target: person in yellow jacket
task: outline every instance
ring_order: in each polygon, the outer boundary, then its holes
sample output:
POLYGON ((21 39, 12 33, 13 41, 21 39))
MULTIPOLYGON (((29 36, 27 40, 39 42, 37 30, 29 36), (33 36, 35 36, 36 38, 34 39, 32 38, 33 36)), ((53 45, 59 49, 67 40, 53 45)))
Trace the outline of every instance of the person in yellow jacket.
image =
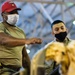
POLYGON ((26 69, 27 69, 28 74, 26 75, 30 75, 30 59, 26 51, 25 44, 41 44, 42 40, 39 38, 33 38, 27 39, 25 33, 22 31, 24 30, 22 30, 16 26, 16 22, 18 21, 19 17, 18 10, 22 10, 19 8, 16 7, 18 6, 14 5, 16 4, 10 1, 7 1, 3 3, 1 9, 2 10, 1 13, 3 20, 4 21, 0 23, 0 75, 10 75, 18 71, 22 66, 26 69))

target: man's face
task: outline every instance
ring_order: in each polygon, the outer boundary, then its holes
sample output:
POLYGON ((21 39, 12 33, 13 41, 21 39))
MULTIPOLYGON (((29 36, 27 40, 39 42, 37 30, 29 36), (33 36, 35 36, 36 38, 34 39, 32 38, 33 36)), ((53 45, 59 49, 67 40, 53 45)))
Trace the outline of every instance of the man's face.
POLYGON ((7 21, 7 15, 18 14, 17 10, 14 10, 10 12, 5 12, 2 14, 3 18, 4 20, 4 17, 7 21))
POLYGON ((17 10, 14 10, 10 12, 5 12, 2 14, 3 18, 3 22, 8 23, 8 24, 13 26, 18 22, 19 16, 17 10))
POLYGON ((64 24, 65 23, 59 23, 54 25, 53 24, 52 31, 52 32, 55 36, 55 34, 59 34, 60 32, 64 32, 68 30, 66 28, 64 24))

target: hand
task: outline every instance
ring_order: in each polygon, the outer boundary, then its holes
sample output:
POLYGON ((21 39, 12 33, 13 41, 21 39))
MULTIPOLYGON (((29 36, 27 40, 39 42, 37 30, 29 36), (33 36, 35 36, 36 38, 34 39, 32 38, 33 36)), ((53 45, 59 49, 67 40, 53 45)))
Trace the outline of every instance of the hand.
POLYGON ((43 41, 39 38, 32 38, 28 40, 28 44, 41 44, 42 42, 43 41))
POLYGON ((31 44, 41 44, 42 42, 43 41, 39 38, 31 38, 30 41, 31 44))

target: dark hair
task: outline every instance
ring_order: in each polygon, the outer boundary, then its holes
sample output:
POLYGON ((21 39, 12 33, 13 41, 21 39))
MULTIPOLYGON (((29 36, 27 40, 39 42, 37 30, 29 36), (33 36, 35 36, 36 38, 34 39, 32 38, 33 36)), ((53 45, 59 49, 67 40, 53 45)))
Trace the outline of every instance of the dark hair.
POLYGON ((66 24, 62 21, 60 20, 55 20, 51 25, 51 29, 53 26, 54 25, 60 23, 66 24))

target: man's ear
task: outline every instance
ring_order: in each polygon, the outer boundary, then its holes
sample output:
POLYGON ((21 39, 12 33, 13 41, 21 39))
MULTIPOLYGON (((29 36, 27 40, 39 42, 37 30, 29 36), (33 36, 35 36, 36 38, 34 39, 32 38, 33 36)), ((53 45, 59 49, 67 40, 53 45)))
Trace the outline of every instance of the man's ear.
POLYGON ((67 33, 68 33, 68 29, 66 28, 67 33))
POLYGON ((53 36, 54 34, 53 29, 51 33, 53 36))

